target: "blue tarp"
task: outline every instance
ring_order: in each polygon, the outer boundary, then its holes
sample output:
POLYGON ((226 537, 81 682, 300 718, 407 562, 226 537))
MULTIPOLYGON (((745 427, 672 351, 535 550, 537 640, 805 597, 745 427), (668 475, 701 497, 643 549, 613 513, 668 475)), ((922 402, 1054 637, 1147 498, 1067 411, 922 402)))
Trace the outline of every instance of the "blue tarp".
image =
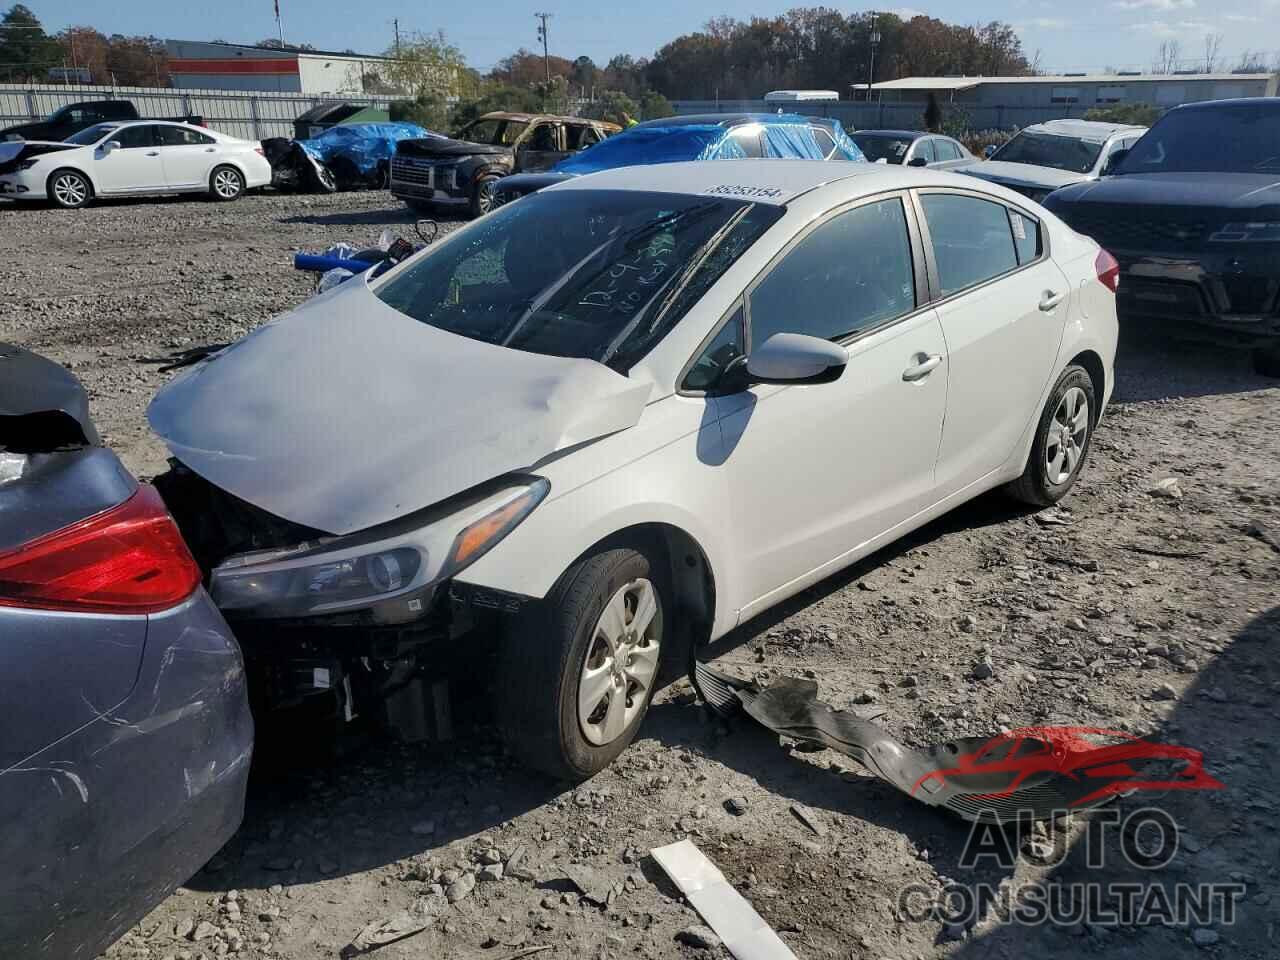
POLYGON ((396 142, 405 139, 436 138, 441 136, 415 124, 403 122, 343 125, 334 126, 316 137, 296 142, 313 158, 328 165, 338 158, 347 158, 362 176, 374 175, 380 162, 388 162, 395 151, 396 142))
POLYGON ((837 146, 847 160, 858 162, 867 162, 866 158, 862 151, 846 132, 841 124, 837 122, 829 128, 836 142, 837 146))

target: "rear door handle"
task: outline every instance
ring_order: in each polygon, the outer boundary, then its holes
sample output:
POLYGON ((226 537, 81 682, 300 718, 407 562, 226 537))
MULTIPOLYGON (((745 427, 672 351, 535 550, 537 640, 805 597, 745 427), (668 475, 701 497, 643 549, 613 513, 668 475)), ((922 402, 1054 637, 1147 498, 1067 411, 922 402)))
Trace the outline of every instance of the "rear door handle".
POLYGON ((206 147, 204 152, 216 152, 216 148, 214 147, 206 147))
POLYGON ((1045 290, 1039 303, 1039 309, 1043 312, 1050 312, 1063 302, 1068 294, 1064 293, 1054 293, 1053 291, 1045 290))
POLYGON ((903 371, 902 378, 904 382, 915 382, 923 379, 942 363, 943 357, 939 355, 932 355, 918 354, 914 359, 916 363, 903 371))

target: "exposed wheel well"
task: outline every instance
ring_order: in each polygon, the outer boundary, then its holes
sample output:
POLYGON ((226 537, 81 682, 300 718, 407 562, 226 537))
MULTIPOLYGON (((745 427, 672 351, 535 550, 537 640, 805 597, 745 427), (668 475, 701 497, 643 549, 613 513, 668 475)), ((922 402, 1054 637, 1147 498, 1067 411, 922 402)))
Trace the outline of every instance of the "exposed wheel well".
POLYGON ((241 177, 242 181, 247 184, 247 175, 243 168, 237 163, 231 160, 223 160, 218 163, 210 170, 209 177, 209 182, 212 183, 213 177, 219 169, 226 168, 232 169, 241 177))
MULTIPOLYGON (((1106 378, 1104 365, 1098 354, 1091 350, 1086 350, 1073 357, 1070 363, 1084 368, 1089 375, 1093 385, 1095 397, 1098 405, 1102 403, 1105 395, 1106 385, 1106 378)), ((1098 415, 1096 411, 1094 415, 1095 421, 1098 415)))
POLYGON ((716 597, 714 573, 700 544, 683 529, 667 523, 637 524, 618 531, 584 551, 583 558, 608 548, 625 545, 645 552, 654 560, 663 563, 663 569, 668 575, 679 616, 676 622, 685 624, 687 640, 695 646, 707 642, 714 622, 716 597))
POLYGON ((52 171, 48 176, 46 180, 46 195, 50 192, 52 183, 55 177, 62 173, 69 172, 77 174, 85 181, 89 188, 90 196, 96 195, 96 190, 93 182, 87 173, 77 168, 71 167, 60 167, 52 171))

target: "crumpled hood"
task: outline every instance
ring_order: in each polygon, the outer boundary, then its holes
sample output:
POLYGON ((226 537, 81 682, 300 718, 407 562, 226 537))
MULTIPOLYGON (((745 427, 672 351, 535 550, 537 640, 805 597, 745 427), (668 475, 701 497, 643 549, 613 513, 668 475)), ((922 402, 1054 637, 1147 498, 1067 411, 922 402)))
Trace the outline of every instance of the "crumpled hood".
POLYGON ((409 156, 428 158, 463 156, 486 154, 512 154, 511 147, 483 144, 441 137, 432 138, 401 140, 397 146, 397 153, 409 156))
MULTIPOLYGON (((61 413, 75 421, 88 444, 95 445, 101 441, 89 415, 88 397, 79 380, 66 368, 55 362, 16 345, 0 342, 0 418, 16 418, 45 413, 61 413)), ((4 447, 5 437, 0 435, 0 447, 4 447)))
POLYGON ((1276 174, 1228 173, 1178 173, 1156 174, 1123 173, 1070 189, 1055 196, 1057 202, 1079 202, 1141 206, 1252 210, 1268 207, 1280 210, 1280 178, 1276 174))
POLYGON ((652 389, 592 361, 541 356, 475 341, 419 323, 381 302, 359 277, 273 321, 175 379, 157 394, 147 412, 152 427, 182 463, 220 488, 279 517, 332 534, 348 534, 403 516, 498 476, 529 467, 554 452, 632 426, 638 421, 652 389))
POLYGON ((1029 164, 995 161, 986 161, 961 168, 956 171, 1003 185, 1037 189, 1052 190, 1088 180, 1090 175, 1029 164))
POLYGON ((41 141, 13 140, 0 142, 0 174, 11 172, 16 169, 18 163, 33 156, 72 149, 76 149, 81 145, 52 141, 41 141))

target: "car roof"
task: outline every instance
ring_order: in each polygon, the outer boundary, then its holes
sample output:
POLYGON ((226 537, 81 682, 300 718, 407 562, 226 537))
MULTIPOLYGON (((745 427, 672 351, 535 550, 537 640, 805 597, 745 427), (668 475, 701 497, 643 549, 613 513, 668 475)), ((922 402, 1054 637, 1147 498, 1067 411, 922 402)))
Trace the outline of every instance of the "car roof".
POLYGON ((905 130, 885 129, 862 129, 853 132, 850 136, 859 136, 863 135, 870 136, 905 138, 914 139, 929 136, 944 136, 940 134, 933 134, 926 132, 905 130))
POLYGON ((1173 108, 1180 111, 1197 110, 1213 110, 1245 105, 1268 106, 1280 110, 1280 98, 1274 97, 1252 97, 1248 98, 1235 98, 1219 100, 1194 102, 1179 105, 1173 108))
POLYGON ((1072 119, 1060 119, 1030 125, 1024 128, 1024 132, 1043 132, 1058 136, 1072 137, 1085 140, 1102 141, 1116 134, 1147 129, 1139 125, 1072 119))
POLYGON ((485 114, 476 119, 482 120, 491 119, 500 119, 527 122, 538 120, 551 120, 579 125, 597 125, 606 128, 620 131, 621 127, 610 122, 580 117, 535 113, 496 111, 485 114))
POLYGON ((865 193, 870 193, 904 186, 904 180, 916 181, 918 171, 887 165, 819 160, 762 158, 678 162, 618 167, 569 179, 545 189, 549 191, 578 189, 624 190, 718 196, 781 204, 823 185, 857 176, 865 182, 865 193))
POLYGON ((747 123, 774 123, 781 122, 790 124, 802 121, 812 121, 819 118, 811 118, 792 113, 744 113, 726 114, 690 114, 645 121, 636 126, 648 128, 694 125, 708 125, 731 126, 747 123))

